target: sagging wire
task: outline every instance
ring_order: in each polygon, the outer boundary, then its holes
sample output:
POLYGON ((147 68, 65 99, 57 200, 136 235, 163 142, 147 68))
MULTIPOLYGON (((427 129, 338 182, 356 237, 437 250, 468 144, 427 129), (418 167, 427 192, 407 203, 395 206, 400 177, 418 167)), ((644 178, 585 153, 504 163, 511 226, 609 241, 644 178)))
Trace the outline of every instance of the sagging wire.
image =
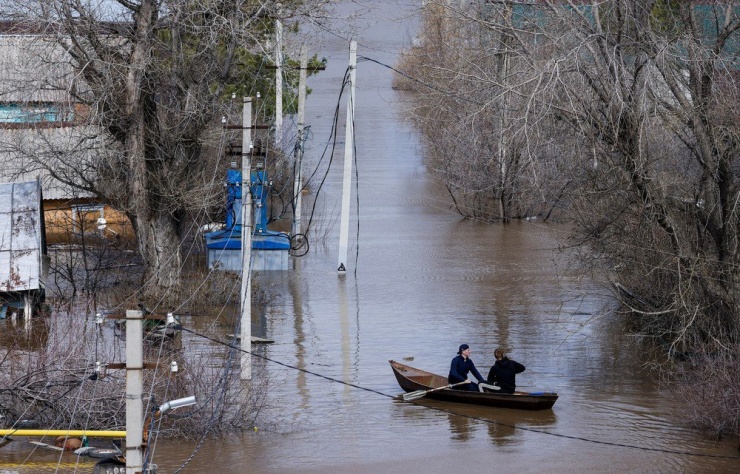
POLYGON ((409 75, 402 71, 394 67, 374 59, 358 55, 358 62, 363 61, 367 61, 372 62, 389 69, 402 76, 427 88, 443 94, 446 96, 454 97, 462 101, 474 104, 480 106, 485 105, 477 101, 473 100, 463 96, 461 96, 448 90, 445 90, 433 85, 429 84, 409 75))
POLYGON ((305 234, 308 235, 310 230, 319 196, 331 168, 337 143, 337 132, 341 98, 349 81, 349 74, 350 70, 349 66, 345 72, 336 106, 329 138, 318 163, 314 170, 306 181, 306 184, 310 182, 318 171, 320 165, 324 159, 331 143, 331 152, 329 155, 329 162, 317 189, 309 219, 306 229, 305 234))
MULTIPOLYGON (((429 409, 467 418, 489 424, 561 438, 586 442, 595 444, 669 454, 720 459, 736 459, 740 460, 740 456, 719 455, 706 453, 672 450, 605 441, 582 437, 551 432, 539 429, 508 424, 497 421, 460 413, 447 409, 425 405, 417 405, 429 409)), ((328 376, 279 361, 260 354, 255 353, 191 330, 182 329, 192 334, 222 345, 229 345, 234 349, 274 364, 318 377, 333 382, 393 399, 398 399, 397 395, 390 395, 375 389, 365 387, 328 376)))

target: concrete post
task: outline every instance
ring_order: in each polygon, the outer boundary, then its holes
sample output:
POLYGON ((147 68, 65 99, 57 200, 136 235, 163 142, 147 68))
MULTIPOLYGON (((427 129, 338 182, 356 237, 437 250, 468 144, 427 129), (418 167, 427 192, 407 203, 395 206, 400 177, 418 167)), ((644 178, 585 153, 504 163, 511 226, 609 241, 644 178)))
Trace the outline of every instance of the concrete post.
POLYGON ((143 378, 143 313, 138 310, 127 310, 126 315, 126 448, 125 452, 126 462, 126 474, 132 474, 141 473, 143 466, 143 402, 142 398, 143 378))
POLYGON ((251 351, 251 270, 252 219, 251 172, 251 162, 252 144, 251 139, 252 101, 251 97, 244 97, 243 102, 243 110, 242 125, 243 133, 242 142, 241 165, 242 181, 241 185, 242 201, 242 222, 241 237, 242 259, 241 302, 241 329, 240 333, 242 350, 241 357, 241 380, 251 380, 251 354, 243 351, 251 351))
POLYGON ((301 219, 302 207, 302 162, 304 150, 303 148, 305 136, 305 114, 306 86, 308 61, 307 56, 307 48, 304 44, 300 50, 300 63, 299 84, 298 107, 298 132, 296 148, 294 185, 293 190, 294 202, 293 223, 290 235, 294 236, 302 233, 301 219))
POLYGON ((350 78, 349 76, 350 95, 347 101, 345 148, 342 201, 340 227, 340 237, 339 248, 338 271, 341 276, 346 272, 347 264, 349 221, 352 173, 352 169, 354 158, 354 112, 355 90, 356 60, 356 54, 357 44, 355 40, 350 42, 349 62, 350 78))

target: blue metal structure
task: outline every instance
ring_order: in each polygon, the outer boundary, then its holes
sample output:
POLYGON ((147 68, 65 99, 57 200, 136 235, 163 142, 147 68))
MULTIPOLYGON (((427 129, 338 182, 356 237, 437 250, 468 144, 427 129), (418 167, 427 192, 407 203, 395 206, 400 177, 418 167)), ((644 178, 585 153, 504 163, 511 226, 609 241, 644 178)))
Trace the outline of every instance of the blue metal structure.
MULTIPOLYGON (((272 231, 267 228, 269 218, 268 207, 269 183, 265 169, 253 169, 250 174, 250 188, 253 206, 252 213, 254 222, 252 240, 252 270, 287 270, 290 245, 290 238, 287 233, 272 231)), ((229 271, 241 271, 241 234, 243 229, 241 171, 233 169, 227 171, 226 219, 224 229, 205 234, 208 267, 229 271)))

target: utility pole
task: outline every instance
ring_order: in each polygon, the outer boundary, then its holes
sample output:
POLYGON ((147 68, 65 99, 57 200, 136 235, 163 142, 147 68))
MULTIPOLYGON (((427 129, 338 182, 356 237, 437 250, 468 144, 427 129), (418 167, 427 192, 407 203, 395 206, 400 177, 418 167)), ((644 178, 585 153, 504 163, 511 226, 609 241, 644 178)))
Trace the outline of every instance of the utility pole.
POLYGON ((251 173, 251 160, 252 144, 251 140, 252 114, 252 97, 244 97, 243 102, 242 133, 241 166, 242 222, 241 234, 242 262, 241 297, 241 329, 240 333, 241 341, 241 380, 251 380, 251 274, 252 216, 251 173))
POLYGON ((303 185, 302 180, 302 161, 304 152, 305 128, 304 120, 305 114, 306 89, 307 71, 308 64, 307 53, 307 47, 302 45, 300 51, 300 65, 299 82, 297 140, 295 150, 295 165, 293 194, 294 198, 293 219, 291 235, 295 236, 302 233, 301 223, 302 189, 303 185))
POLYGON ((143 382, 143 342, 142 338, 143 330, 143 312, 138 310, 126 310, 126 317, 126 449, 125 453, 126 463, 126 474, 137 474, 142 472, 143 464, 143 402, 142 398, 143 382))
POLYGON ((275 144, 279 147, 282 141, 283 109, 283 76, 282 72, 283 62, 283 55, 282 50, 283 44, 283 26, 280 18, 282 14, 282 3, 277 2, 277 18, 275 26, 275 51, 276 73, 275 77, 276 83, 276 98, 275 121, 275 144))
POLYGON ((355 90, 356 62, 356 54, 357 44, 354 40, 350 42, 349 61, 349 67, 350 75, 349 79, 350 91, 350 96, 347 102, 346 124, 345 147, 342 202, 340 226, 340 235, 338 265, 338 271, 341 276, 346 273, 347 264, 350 202, 351 192, 352 170, 354 158, 354 112, 355 90))

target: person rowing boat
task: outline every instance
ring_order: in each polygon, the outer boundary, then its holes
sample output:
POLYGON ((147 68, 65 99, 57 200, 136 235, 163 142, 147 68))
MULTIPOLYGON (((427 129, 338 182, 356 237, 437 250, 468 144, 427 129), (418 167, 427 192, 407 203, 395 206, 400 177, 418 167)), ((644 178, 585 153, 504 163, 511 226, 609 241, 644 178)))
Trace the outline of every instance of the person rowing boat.
POLYGON ((452 360, 448 380, 449 384, 458 384, 467 381, 467 384, 458 385, 454 388, 458 390, 475 391, 479 391, 478 385, 467 377, 470 372, 478 381, 478 383, 485 383, 486 381, 476 368, 472 360, 469 356, 471 351, 469 345, 463 343, 459 348, 457 355, 452 360))

